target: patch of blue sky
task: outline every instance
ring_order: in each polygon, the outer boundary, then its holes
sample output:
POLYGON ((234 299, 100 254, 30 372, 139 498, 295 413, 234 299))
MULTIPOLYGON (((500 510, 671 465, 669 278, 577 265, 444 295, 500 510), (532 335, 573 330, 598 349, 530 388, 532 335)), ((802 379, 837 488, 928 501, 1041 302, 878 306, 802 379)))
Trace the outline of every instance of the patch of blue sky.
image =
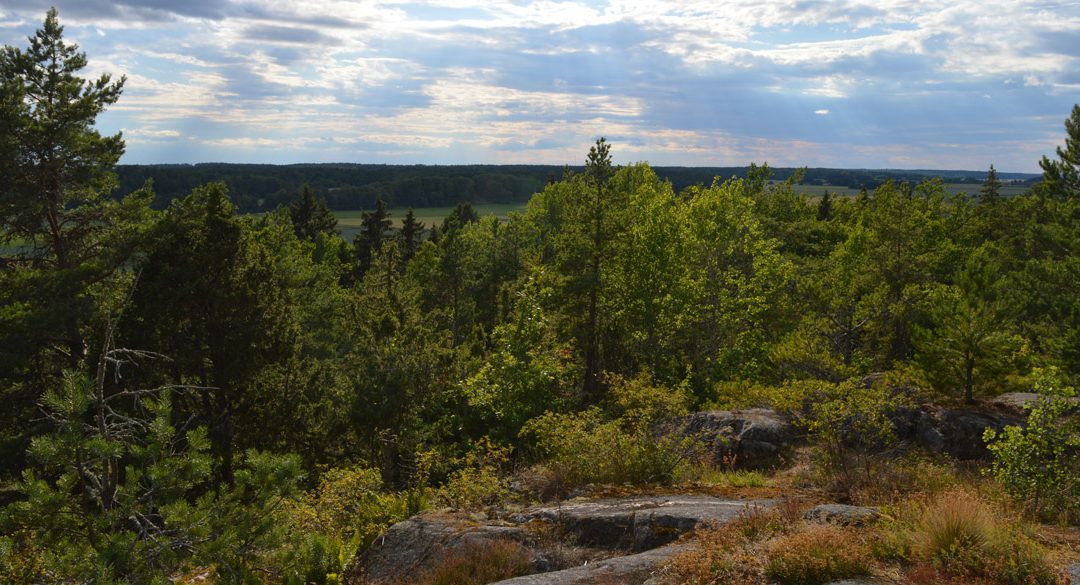
POLYGON ((460 7, 433 5, 418 3, 405 3, 396 5, 393 7, 403 10, 411 17, 419 20, 438 21, 469 20, 482 20, 491 18, 491 12, 475 7, 460 7))

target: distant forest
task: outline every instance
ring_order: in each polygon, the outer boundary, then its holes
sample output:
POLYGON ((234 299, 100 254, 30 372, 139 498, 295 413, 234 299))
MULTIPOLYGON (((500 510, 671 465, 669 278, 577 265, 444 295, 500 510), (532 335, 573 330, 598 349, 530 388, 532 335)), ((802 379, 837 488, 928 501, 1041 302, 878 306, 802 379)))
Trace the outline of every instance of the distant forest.
MULTIPOLYGON (((243 212, 266 211, 291 202, 305 182, 325 198, 330 208, 336 210, 373 208, 377 199, 382 199, 390 207, 437 207, 452 206, 459 202, 486 203, 523 203, 549 183, 561 179, 566 168, 580 173, 584 168, 546 165, 446 165, 316 164, 284 165, 205 163, 192 165, 121 165, 117 167, 120 183, 119 195, 130 193, 152 178, 155 192, 154 208, 163 209, 173 200, 185 196, 198 186, 217 181, 224 181, 235 205, 243 212)), ((888 181, 917 183, 930 178, 939 178, 952 183, 982 183, 986 171, 881 170, 807 168, 802 184, 873 190, 888 181)), ((692 185, 710 185, 714 177, 747 178, 748 167, 653 167, 658 176, 671 182, 676 193, 692 185)), ((1034 184, 1042 175, 999 172, 999 180, 1034 184)), ((799 168, 775 168, 772 174, 775 179, 786 180, 799 168)))

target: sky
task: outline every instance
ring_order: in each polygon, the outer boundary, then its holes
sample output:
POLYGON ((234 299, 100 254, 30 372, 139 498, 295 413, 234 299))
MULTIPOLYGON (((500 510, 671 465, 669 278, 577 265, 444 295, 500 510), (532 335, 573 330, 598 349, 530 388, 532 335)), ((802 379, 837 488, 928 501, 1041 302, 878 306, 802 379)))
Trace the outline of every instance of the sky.
POLYGON ((724 166, 766 162, 774 166, 959 169, 1038 172, 1038 160, 1064 141, 1064 120, 1080 97, 1080 1, 743 0, 438 0, 408 2, 365 0, 0 0, 0 43, 22 48, 54 3, 68 39, 88 54, 87 76, 127 75, 123 97, 97 120, 103 133, 122 131, 128 147, 122 163, 266 162, 271 163, 340 162, 415 164, 581 164, 590 145, 601 135, 609 140, 616 163, 647 161, 655 165, 724 166))

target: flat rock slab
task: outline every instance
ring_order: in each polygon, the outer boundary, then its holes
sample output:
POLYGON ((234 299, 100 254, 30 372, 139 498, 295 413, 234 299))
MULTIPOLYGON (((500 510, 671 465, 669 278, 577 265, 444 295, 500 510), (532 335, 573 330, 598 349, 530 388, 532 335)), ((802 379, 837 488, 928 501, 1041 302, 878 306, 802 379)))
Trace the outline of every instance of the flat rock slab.
POLYGON ((822 504, 814 507, 805 513, 804 518, 810 521, 829 523, 847 526, 862 526, 876 520, 880 514, 875 508, 836 504, 822 504))
POLYGON ((688 547, 683 544, 674 544, 653 549, 635 554, 617 557, 563 570, 536 574, 500 581, 492 585, 592 585, 598 583, 615 583, 629 585, 639 585, 645 582, 667 561, 688 547))
POLYGON ((574 537, 574 544, 589 546, 621 549, 639 552, 667 544, 684 534, 703 524, 725 524, 751 507, 770 507, 773 502, 765 500, 729 500, 706 496, 685 495, 673 496, 637 497, 565 502, 558 506, 548 506, 529 509, 513 518, 515 522, 539 520, 555 524, 574 537))

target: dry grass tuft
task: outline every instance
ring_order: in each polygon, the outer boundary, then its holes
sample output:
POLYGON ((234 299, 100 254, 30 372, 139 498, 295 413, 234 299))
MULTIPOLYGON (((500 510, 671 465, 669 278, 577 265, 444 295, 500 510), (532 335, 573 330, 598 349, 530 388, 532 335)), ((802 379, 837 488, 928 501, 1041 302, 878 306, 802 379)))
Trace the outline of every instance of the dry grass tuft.
POLYGON ((445 554, 435 562, 435 566, 412 582, 418 585, 482 585, 518 576, 526 575, 532 572, 531 554, 528 549, 519 543, 508 540, 491 540, 469 543, 445 554))
POLYGON ((766 574, 783 584, 798 585, 823 585, 837 580, 870 574, 870 547, 856 530, 830 525, 811 525, 800 531, 779 537, 769 542, 767 547, 768 559, 766 566, 766 574))

